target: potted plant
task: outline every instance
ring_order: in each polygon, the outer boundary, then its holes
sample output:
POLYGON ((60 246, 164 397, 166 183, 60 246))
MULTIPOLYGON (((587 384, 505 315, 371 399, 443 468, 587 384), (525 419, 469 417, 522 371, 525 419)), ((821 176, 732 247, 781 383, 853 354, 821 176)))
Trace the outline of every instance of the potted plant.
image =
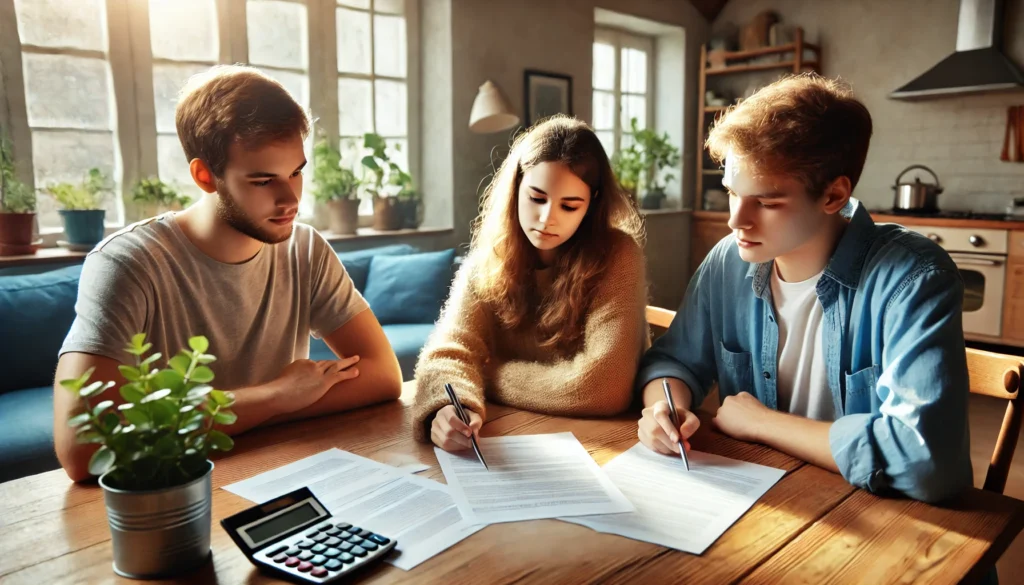
POLYGON ((186 572, 205 562, 210 557, 212 463, 206 458, 210 450, 229 451, 234 443, 228 435, 213 428, 214 424, 232 424, 237 418, 230 410, 234 395, 213 389, 209 384, 215 376, 208 365, 217 359, 208 352, 208 339, 199 335, 188 340, 189 347, 167 361, 166 369, 152 367, 162 357, 159 352, 146 356, 153 345, 145 341, 145 334, 136 334, 125 350, 135 357, 135 365, 118 368, 127 381, 118 391, 126 402, 115 408, 112 400, 103 400, 102 394, 116 383, 91 380, 92 368, 77 378, 59 382, 79 399, 84 410, 69 420, 78 442, 101 445, 89 462, 89 472, 98 476, 104 495, 112 539, 115 573, 131 578, 158 578, 186 572))
POLYGON ((132 188, 132 201, 138 204, 139 218, 147 218, 156 216, 167 211, 179 211, 189 206, 193 202, 189 196, 181 194, 176 188, 157 177, 140 179, 132 188))
POLYGON ((659 209, 666 196, 664 187, 676 177, 671 173, 662 174, 665 169, 677 168, 680 161, 680 150, 670 143, 667 133, 659 134, 652 130, 638 128, 637 119, 631 118, 631 131, 635 142, 634 146, 639 150, 641 172, 640 177, 646 186, 645 193, 640 202, 643 209, 659 209))
POLYGON ((35 221, 36 199, 34 190, 16 177, 12 149, 5 135, 0 131, 0 256, 32 254, 36 251, 33 241, 35 221))
POLYGON ((402 229, 406 223, 404 210, 400 196, 404 189, 408 194, 412 189, 412 178, 392 161, 386 152, 386 141, 376 133, 365 133, 363 146, 372 152, 362 158, 362 165, 369 170, 373 178, 367 189, 373 197, 374 217, 374 229, 385 231, 402 229), (387 174, 387 183, 385 184, 385 174, 387 174))
POLYGON ((638 185, 643 166, 639 149, 634 145, 630 145, 629 147, 620 149, 614 154, 610 162, 614 173, 622 189, 626 191, 634 198, 636 198, 638 185))
POLYGON ((341 155, 339 150, 331 145, 326 139, 322 139, 315 145, 313 154, 314 160, 313 178, 315 199, 326 206, 328 214, 328 224, 330 231, 340 234, 355 234, 358 226, 358 212, 360 201, 358 197, 359 180, 353 171, 341 165, 341 155))
POLYGON ((63 182, 52 184, 45 189, 63 208, 59 212, 63 220, 65 233, 69 247, 90 248, 103 239, 105 210, 101 208, 102 197, 105 192, 109 192, 110 186, 108 179, 99 169, 94 168, 89 170, 83 181, 78 184, 63 182))

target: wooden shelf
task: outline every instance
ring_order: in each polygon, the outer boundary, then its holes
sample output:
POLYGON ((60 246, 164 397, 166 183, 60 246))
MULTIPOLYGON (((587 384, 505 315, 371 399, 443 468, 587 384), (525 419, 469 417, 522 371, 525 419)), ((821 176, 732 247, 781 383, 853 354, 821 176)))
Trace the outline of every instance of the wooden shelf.
POLYGON ((723 175, 724 177, 724 169, 701 169, 702 174, 719 175, 723 175))
POLYGON ((748 59, 766 55, 779 54, 798 51, 798 48, 809 49, 820 54, 820 46, 806 42, 798 43, 794 43, 770 47, 764 47, 756 49, 743 51, 733 51, 725 53, 725 60, 735 60, 748 59))
POLYGON ((732 106, 707 106, 702 109, 706 113, 715 113, 724 111, 732 106))
MULTIPOLYGON (((710 76, 736 73, 782 69, 794 70, 796 64, 795 61, 784 61, 784 62, 744 65, 730 66, 718 69, 707 69, 705 73, 710 76)), ((815 69, 819 69, 819 62, 815 61, 806 61, 801 63, 803 67, 815 69)))

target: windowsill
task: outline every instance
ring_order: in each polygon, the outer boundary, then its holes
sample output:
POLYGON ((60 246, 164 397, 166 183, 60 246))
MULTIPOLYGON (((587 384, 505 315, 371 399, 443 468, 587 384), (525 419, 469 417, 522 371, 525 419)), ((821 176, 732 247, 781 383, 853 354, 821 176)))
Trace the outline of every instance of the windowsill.
POLYGON ((342 241, 357 239, 368 239, 392 237, 425 236, 442 234, 454 232, 453 228, 422 227, 417 229, 405 229, 390 231, 381 231, 370 228, 361 228, 357 228, 357 234, 336 234, 326 230, 320 231, 321 235, 329 242, 342 241))
POLYGON ((58 263, 72 263, 84 259, 87 254, 86 252, 74 251, 59 247, 53 248, 39 248, 35 254, 12 256, 0 256, 0 268, 5 268, 30 265, 58 263))
POLYGON ((640 213, 643 215, 662 215, 685 214, 690 214, 694 210, 687 208, 680 209, 666 208, 664 209, 640 209, 640 213))

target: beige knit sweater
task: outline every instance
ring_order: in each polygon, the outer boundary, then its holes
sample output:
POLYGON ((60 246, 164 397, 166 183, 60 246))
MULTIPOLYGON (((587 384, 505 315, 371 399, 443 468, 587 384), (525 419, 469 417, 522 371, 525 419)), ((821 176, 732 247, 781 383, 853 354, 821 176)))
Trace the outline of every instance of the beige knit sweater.
POLYGON ((586 320, 582 346, 578 353, 568 358, 552 358, 550 351, 540 348, 536 328, 529 326, 512 331, 504 328, 487 304, 475 296, 468 266, 460 270, 438 324, 420 354, 416 370, 417 391, 413 408, 414 435, 421 441, 429 441, 429 427, 436 412, 450 403, 444 390, 444 383, 450 383, 465 406, 478 413, 486 422, 485 399, 522 409, 554 415, 607 416, 621 412, 630 406, 633 394, 634 379, 640 358, 650 344, 650 335, 645 316, 647 293, 643 252, 631 238, 621 234, 613 247, 604 276, 594 291, 594 300, 586 320))

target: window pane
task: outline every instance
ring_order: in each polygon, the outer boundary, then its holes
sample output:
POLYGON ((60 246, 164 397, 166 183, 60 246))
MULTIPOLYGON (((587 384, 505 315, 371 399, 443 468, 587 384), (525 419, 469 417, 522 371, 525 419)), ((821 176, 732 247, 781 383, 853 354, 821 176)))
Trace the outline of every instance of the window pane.
POLYGON ((264 73, 280 82, 289 92, 299 104, 308 109, 309 105, 309 86, 308 75, 287 71, 264 69, 264 73))
POLYGON ((625 47, 622 51, 622 64, 621 87, 622 91, 637 93, 646 93, 647 89, 647 57, 646 53, 640 50, 625 47))
POLYGON ((161 134, 157 136, 158 158, 158 172, 161 179, 171 184, 180 191, 196 200, 201 196, 202 192, 195 184, 190 175, 189 166, 181 146, 180 141, 176 134, 161 134))
POLYGON ((344 136, 360 136, 364 133, 373 131, 372 92, 372 82, 358 79, 340 78, 339 83, 339 94, 340 134, 344 136))
POLYGON ((14 4, 20 38, 23 44, 51 47, 71 48, 103 51, 107 51, 105 0, 15 0, 14 4))
POLYGON ((405 83, 386 80, 376 80, 376 123, 377 133, 383 136, 403 136, 407 134, 407 95, 405 83))
POLYGON ((596 131, 595 133, 601 142, 607 155, 610 157, 614 154, 614 131, 596 131))
POLYGON ((381 12, 393 14, 402 14, 404 11, 404 4, 405 0, 376 0, 373 7, 375 12, 381 12))
POLYGON ((600 43, 594 43, 593 48, 593 76, 592 84, 595 89, 614 90, 615 60, 615 48, 611 45, 600 43))
POLYGON ((630 121, 633 117, 637 118, 638 127, 642 129, 647 128, 646 111, 647 113, 646 98, 642 96, 626 95, 622 95, 622 113, 621 122, 623 131, 626 132, 631 128, 630 121))
POLYGON ((367 74, 371 73, 370 13, 360 12, 339 8, 336 12, 338 43, 338 67, 340 72, 367 74))
POLYGON ((404 17, 374 15, 374 21, 375 31, 374 42, 375 74, 381 76, 406 77, 406 23, 404 17))
POLYGON ((604 129, 613 130, 615 122, 615 98, 614 94, 600 91, 593 91, 593 127, 596 129, 604 129))
POLYGON ((23 53, 24 77, 29 124, 34 127, 53 127, 112 130, 113 105, 108 63, 104 60, 72 56, 23 53))
POLYGON ((198 65, 180 64, 154 64, 153 73, 155 107, 157 132, 172 133, 176 132, 175 121, 175 111, 180 91, 191 76, 206 71, 208 67, 198 65))
MULTIPOLYGON (((91 167, 99 168, 116 182, 119 178, 113 171, 116 159, 113 133, 35 130, 32 134, 33 161, 36 186, 42 188, 60 181, 80 182, 91 167)), ((56 211, 58 207, 55 201, 44 192, 39 192, 39 219, 41 227, 61 227, 62 223, 56 211)), ((107 224, 122 223, 120 197, 112 197, 103 203, 108 212, 106 219, 107 224)), ((119 192, 119 186, 114 192, 119 192)))
POLYGON ((406 172, 410 172, 408 146, 408 140, 404 139, 391 139, 387 140, 388 148, 387 146, 386 153, 391 160, 397 164, 400 168, 406 172))
POLYGON ((256 65, 291 68, 304 70, 308 68, 307 50, 308 44, 306 6, 293 2, 273 0, 247 0, 247 25, 250 63, 256 65))
POLYGON ((149 14, 152 51, 154 57, 167 59, 217 62, 219 55, 218 32, 218 23, 215 0, 149 0, 149 14))
POLYGON ((354 8, 369 9, 370 7, 370 0, 338 0, 339 5, 349 6, 354 8))

